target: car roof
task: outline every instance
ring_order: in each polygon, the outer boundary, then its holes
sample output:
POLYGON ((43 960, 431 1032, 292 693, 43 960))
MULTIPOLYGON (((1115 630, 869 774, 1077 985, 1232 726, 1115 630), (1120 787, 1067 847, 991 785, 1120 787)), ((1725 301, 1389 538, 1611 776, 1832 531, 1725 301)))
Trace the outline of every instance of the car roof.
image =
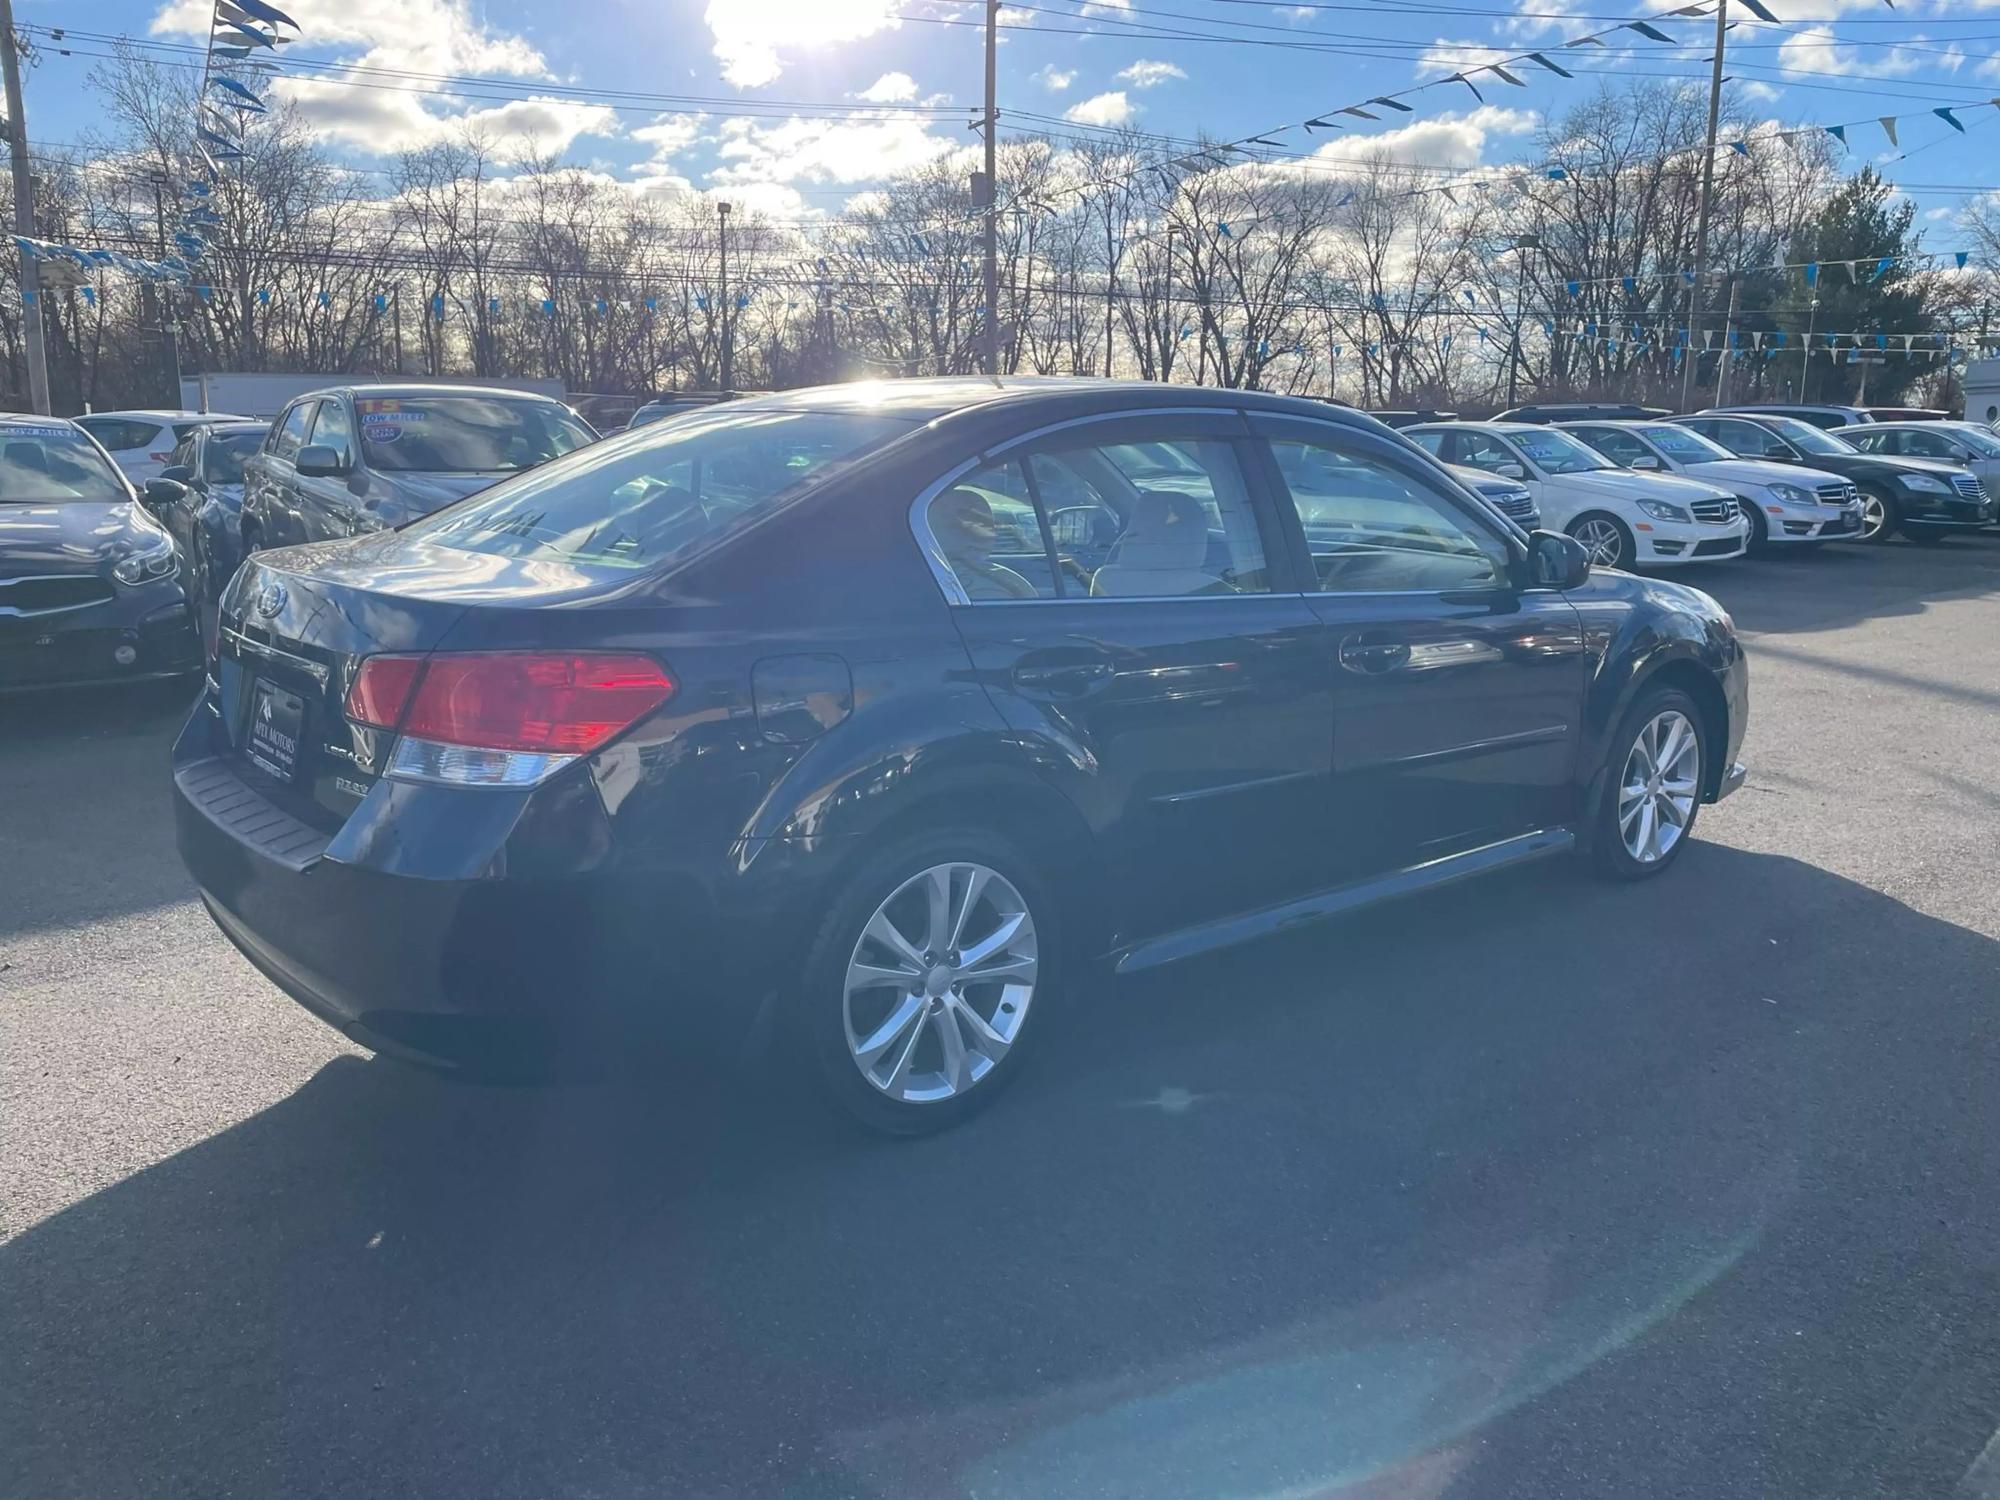
POLYGON ((170 421, 207 418, 214 414, 182 409, 121 409, 109 411, 94 411, 80 415, 92 418, 146 419, 165 422, 170 421))
POLYGON ((502 387, 491 387, 468 384, 433 382, 370 382, 333 385, 301 393, 295 400, 339 394, 347 394, 366 397, 403 398, 466 396, 532 400, 563 404, 559 399, 536 392, 502 387))
POLYGON ((1834 403, 1763 403, 1704 408, 1695 415, 1721 414, 1744 415, 1786 415, 1799 411, 1832 412, 1866 416, 1866 409, 1834 403))
POLYGON ((239 433, 262 433, 269 430, 270 423, 247 418, 222 420, 204 425, 209 432, 227 435, 239 433))
POLYGON ((1406 434, 1412 431, 1425 430, 1482 430, 1521 435, 1538 433, 1548 431, 1552 424, 1517 421, 1485 420, 1434 422, 1416 424, 1401 430, 1406 434))
POLYGON ((1323 424, 1334 423, 1380 432, 1384 426, 1364 413, 1305 398, 1223 387, 1181 385, 1086 376, 1068 377, 943 377, 855 382, 767 393, 728 403, 733 411, 874 411, 920 423, 978 410, 1044 410, 1051 420, 1119 411, 1177 407, 1223 411, 1243 409, 1302 416, 1323 424))
MULTIPOLYGON (((30 413, 14 413, 0 412, 0 427, 32 426, 43 427, 54 425, 74 426, 72 419, 56 416, 41 416, 30 413)), ((78 427, 80 433, 84 430, 78 427)))

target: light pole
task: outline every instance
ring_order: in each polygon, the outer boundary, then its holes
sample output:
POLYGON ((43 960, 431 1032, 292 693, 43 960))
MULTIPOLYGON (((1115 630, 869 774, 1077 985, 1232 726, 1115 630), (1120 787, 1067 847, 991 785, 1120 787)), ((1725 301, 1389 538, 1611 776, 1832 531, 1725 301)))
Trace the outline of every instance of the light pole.
POLYGON ((1728 0, 1718 0, 1715 19, 1716 27, 1707 115, 1706 143, 1702 163, 1695 250, 1694 279, 1689 291, 1688 356, 1684 367, 1681 406, 1688 408, 1695 364, 1699 361, 1696 342, 1700 323, 1700 302, 1707 265, 1709 227, 1712 209, 1714 160, 1717 147, 1718 120, 1726 44, 1728 0))
MULTIPOLYGON (((1518 380, 1522 363, 1521 326, 1524 310, 1527 263, 1525 254, 1518 264, 1516 308, 1511 340, 1507 403, 1510 408, 1516 405, 1518 380)), ((1512 248, 1518 253, 1542 247, 1538 235, 1530 233, 1514 236, 1512 248)))
POLYGON ((1816 294, 1809 301, 1809 315, 1807 328, 1805 332, 1801 372, 1801 381, 1798 398, 1801 403, 1810 402, 1808 391, 1810 372, 1811 346, 1819 300, 1816 294))
POLYGON ((722 309, 719 388, 724 391, 732 389, 733 363, 731 303, 728 280, 728 257, 727 226, 731 203, 720 200, 717 204, 719 228, 720 270, 722 309))
POLYGON ((975 203, 983 207, 982 283, 986 309, 981 332, 983 373, 995 378, 999 377, 997 235, 997 35, 1000 0, 988 0, 986 11, 984 78, 983 202, 975 195, 975 203))

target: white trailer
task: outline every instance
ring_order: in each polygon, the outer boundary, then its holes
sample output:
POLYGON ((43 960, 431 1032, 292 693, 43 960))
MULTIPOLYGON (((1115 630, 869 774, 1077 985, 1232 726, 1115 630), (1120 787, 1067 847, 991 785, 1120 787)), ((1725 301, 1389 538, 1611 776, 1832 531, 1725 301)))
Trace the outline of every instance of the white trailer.
POLYGON ((513 390, 564 400, 566 395, 561 381, 491 377, 357 376, 342 373, 216 372, 182 377, 182 408, 189 411, 218 412, 248 417, 275 418, 292 399, 312 391, 339 386, 372 383, 467 385, 513 390))
POLYGON ((1971 360, 1966 367, 1964 382, 1964 416, 1967 421, 2000 427, 2000 357, 1971 360))

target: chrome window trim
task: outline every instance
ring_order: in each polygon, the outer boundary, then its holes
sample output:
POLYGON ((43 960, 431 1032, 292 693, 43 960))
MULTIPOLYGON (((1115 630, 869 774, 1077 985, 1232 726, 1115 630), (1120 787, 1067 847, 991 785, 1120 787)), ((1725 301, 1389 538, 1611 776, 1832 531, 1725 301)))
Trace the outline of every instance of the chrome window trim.
MULTIPOLYGON (((927 508, 938 495, 969 473, 1036 439, 1077 427, 1132 419, 1190 415, 1244 419, 1244 410, 1234 406, 1189 405, 1160 408, 1135 408, 1069 418, 1021 433, 981 450, 923 489, 910 506, 909 523, 914 539, 947 603, 956 606, 999 604, 1070 604, 1080 601, 1068 598, 971 600, 958 580, 927 522, 927 508)), ((1267 591, 1259 594, 1192 596, 1120 596, 1115 601, 1102 596, 1082 596, 1082 602, 1156 602, 1161 598, 1287 597, 1267 591)))

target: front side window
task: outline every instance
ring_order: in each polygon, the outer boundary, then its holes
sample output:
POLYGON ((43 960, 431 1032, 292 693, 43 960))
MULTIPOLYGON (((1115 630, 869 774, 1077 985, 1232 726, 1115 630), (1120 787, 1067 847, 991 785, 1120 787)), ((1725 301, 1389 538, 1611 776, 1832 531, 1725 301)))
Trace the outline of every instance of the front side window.
POLYGON ((270 449, 278 458, 293 459, 304 444, 317 405, 316 401, 303 401, 292 406, 270 437, 270 449))
POLYGON ((330 447, 345 464, 353 462, 353 430, 344 401, 331 397, 322 403, 308 440, 312 445, 330 447))
POLYGON ((1901 434, 1901 451, 1912 456, 1935 459, 1950 460, 1955 458, 1958 450, 1954 443, 1942 435, 1935 433, 1910 431, 1901 434))
POLYGON ((130 500, 130 491, 121 475, 89 438, 69 425, 52 421, 46 424, 17 424, 0 427, 0 504, 55 504, 73 502, 116 503, 130 500))
POLYGON ((1439 493, 1386 462, 1328 441, 1274 440, 1270 446, 1302 525, 1321 592, 1338 593, 1441 591, 1494 586, 1504 578, 1507 555, 1503 544, 1439 493))
POLYGON ((1541 428, 1508 434, 1514 444, 1545 473, 1561 475, 1598 471, 1613 467, 1604 458, 1568 435, 1551 429, 1541 428))
POLYGON ((1892 454, 1898 451, 1897 444, 1900 434, 1891 432, 1868 432, 1849 440, 1859 452, 1875 454, 1892 454))
POLYGON ((475 395, 354 398, 365 460, 371 469, 394 472, 510 472, 530 469, 591 442, 591 434, 564 407, 544 399, 475 395))
POLYGON ((724 408, 645 428, 629 437, 594 445, 480 493, 406 529, 408 533, 452 548, 500 556, 620 569, 644 569, 667 561, 783 505, 912 429, 909 420, 873 413, 724 408))
POLYGON ((204 445, 202 477, 211 484, 240 485, 244 482, 244 464, 248 457, 257 451, 264 439, 261 432, 242 432, 229 434, 210 434, 204 445))
POLYGON ((1984 459, 2000 458, 2000 441, 1990 434, 1971 427, 1953 428, 1953 435, 1968 447, 1976 457, 1984 459))

